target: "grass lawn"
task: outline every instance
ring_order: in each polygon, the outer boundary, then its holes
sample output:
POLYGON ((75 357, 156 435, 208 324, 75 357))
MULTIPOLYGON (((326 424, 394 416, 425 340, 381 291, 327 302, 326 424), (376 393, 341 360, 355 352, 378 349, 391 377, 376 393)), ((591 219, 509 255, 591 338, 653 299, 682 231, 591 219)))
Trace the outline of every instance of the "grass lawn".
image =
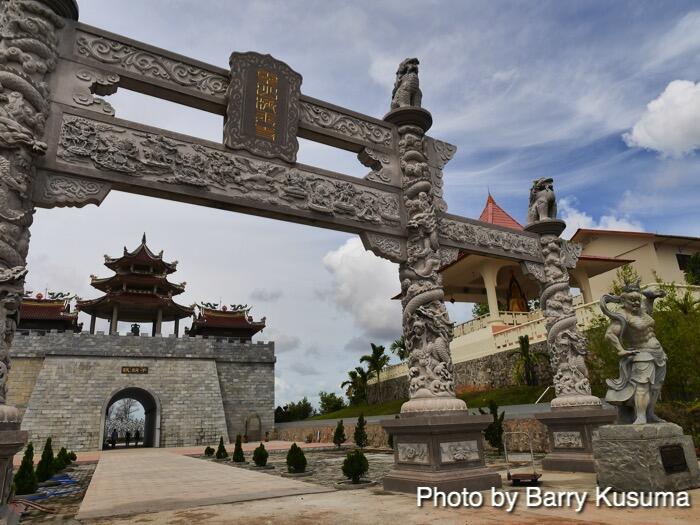
MULTIPOLYGON (((487 407, 490 401, 494 400, 498 406, 534 403, 547 386, 515 386, 480 392, 470 392, 457 396, 465 401, 470 408, 487 407)), ((361 413, 365 416, 388 415, 400 413, 400 407, 408 399, 390 401, 385 403, 373 405, 364 404, 347 407, 331 413, 312 417, 311 420, 358 417, 361 413)), ((548 402, 555 396, 552 388, 540 402, 548 402)))

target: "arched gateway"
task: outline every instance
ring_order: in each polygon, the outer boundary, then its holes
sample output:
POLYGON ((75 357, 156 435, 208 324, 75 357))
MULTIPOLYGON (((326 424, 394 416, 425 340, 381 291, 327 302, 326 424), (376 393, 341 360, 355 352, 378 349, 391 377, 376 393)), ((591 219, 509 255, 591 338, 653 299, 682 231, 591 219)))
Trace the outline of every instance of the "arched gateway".
POLYGON ((144 411, 144 420, 143 431, 141 439, 143 447, 160 447, 161 406, 158 397, 153 393, 143 388, 130 386, 119 390, 113 393, 106 402, 102 415, 100 443, 104 443, 110 436, 111 429, 108 428, 107 419, 110 409, 115 403, 124 399, 133 399, 140 403, 144 411))
MULTIPOLYGON (((24 287, 28 238, 34 207, 81 206, 100 203, 112 189, 186 202, 359 234, 366 248, 400 265, 404 334, 409 355, 409 401, 402 406, 401 413, 432 412, 431 418, 400 418, 384 424, 396 443, 396 468, 384 480, 385 489, 410 491, 427 482, 439 488, 466 486, 476 491, 500 485, 500 476, 483 468, 482 430, 490 423, 487 416, 468 416, 464 402, 454 396, 454 371, 449 351, 453 327, 446 310, 439 268, 463 254, 485 254, 519 262, 542 287, 542 302, 550 336, 557 398, 551 404, 561 409, 601 406, 600 399, 591 396, 575 316, 572 312, 568 270, 574 268, 580 251, 559 237, 565 225, 556 216, 551 179, 541 179, 531 193, 531 222, 523 232, 449 214, 442 193, 442 169, 455 153, 456 147, 426 135, 432 124, 431 114, 421 107, 417 59, 403 60, 397 72, 389 113, 381 120, 301 94, 302 75, 267 54, 233 52, 227 70, 79 23, 76 0, 8 0, 2 3, 1 49, 6 59, 0 66, 0 202, 6 203, 0 222, 5 237, 0 255, 0 325, 3 329, 2 372, 9 368, 10 349, 24 287), (102 98, 122 87, 226 116, 222 143, 215 143, 116 118, 113 107, 102 98), (354 152, 371 171, 360 179, 297 163, 298 136, 354 152), (546 303, 553 292, 559 300, 546 303)), ((20 413, 5 403, 5 381, 0 384, 0 420, 16 425, 20 413)), ((592 462, 589 445, 576 452, 580 460, 592 462)), ((593 412, 585 411, 587 416, 570 422, 588 436, 582 425, 593 412)))

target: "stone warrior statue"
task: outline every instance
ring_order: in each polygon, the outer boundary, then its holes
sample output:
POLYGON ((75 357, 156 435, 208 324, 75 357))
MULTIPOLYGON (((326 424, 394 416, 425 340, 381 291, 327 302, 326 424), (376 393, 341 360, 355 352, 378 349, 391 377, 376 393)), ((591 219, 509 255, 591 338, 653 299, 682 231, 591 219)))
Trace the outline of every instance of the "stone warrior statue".
POLYGON ((640 290, 640 282, 626 283, 620 296, 606 294, 601 298, 600 307, 603 313, 610 318, 611 322, 606 332, 606 338, 616 349, 620 358, 619 370, 620 378, 606 381, 609 388, 606 394, 606 401, 618 406, 618 422, 637 424, 656 423, 665 422, 654 414, 654 408, 660 394, 666 372, 666 356, 655 334, 655 323, 652 315, 654 299, 665 296, 665 291, 640 290), (622 308, 620 312, 612 311, 607 307, 610 302, 621 304, 622 308))

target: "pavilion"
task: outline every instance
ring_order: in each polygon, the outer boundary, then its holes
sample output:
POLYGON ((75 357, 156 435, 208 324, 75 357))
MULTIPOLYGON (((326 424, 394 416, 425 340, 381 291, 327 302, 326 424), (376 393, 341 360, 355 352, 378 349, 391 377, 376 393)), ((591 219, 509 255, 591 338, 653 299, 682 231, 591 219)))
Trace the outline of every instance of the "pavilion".
POLYGON ((90 333, 94 333, 96 317, 110 320, 110 334, 117 334, 119 321, 135 323, 153 323, 152 335, 161 335, 162 322, 175 322, 174 332, 177 337, 179 330, 179 320, 193 315, 193 309, 174 302, 173 297, 184 292, 186 283, 171 283, 166 277, 176 271, 178 261, 170 262, 163 261, 163 251, 156 255, 147 246, 145 232, 141 244, 131 252, 125 246, 122 257, 115 258, 105 255, 105 266, 116 273, 112 276, 105 278, 91 277, 91 286, 105 293, 101 297, 89 300, 81 300, 77 302, 77 309, 90 315, 90 333))
POLYGON ((197 311, 194 315, 191 328, 185 332, 190 336, 216 337, 237 339, 249 342, 256 333, 260 332, 265 328, 266 318, 264 317, 259 321, 255 321, 249 314, 251 308, 246 305, 215 306, 207 303, 207 305, 197 305, 197 311))
POLYGON ((53 330, 61 332, 81 332, 83 323, 78 323, 78 310, 71 311, 70 302, 72 295, 64 293, 48 293, 49 298, 38 292, 34 297, 30 297, 31 291, 23 298, 20 310, 20 320, 18 326, 18 331, 23 332, 33 331, 42 332, 49 332, 53 330))

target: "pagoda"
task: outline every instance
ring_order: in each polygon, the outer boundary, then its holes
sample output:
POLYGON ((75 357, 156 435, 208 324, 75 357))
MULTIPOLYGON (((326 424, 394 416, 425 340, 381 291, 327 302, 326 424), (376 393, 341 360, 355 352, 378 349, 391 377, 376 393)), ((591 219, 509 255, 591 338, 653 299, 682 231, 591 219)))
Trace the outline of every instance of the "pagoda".
POLYGON ((105 278, 91 277, 91 286, 105 293, 101 297, 90 300, 78 301, 77 308, 91 316, 90 332, 94 333, 96 318, 110 319, 110 334, 116 334, 119 321, 135 323, 153 323, 152 335, 161 335, 162 322, 175 322, 175 336, 179 331, 179 320, 193 315, 193 309, 174 303, 173 297, 184 292, 186 283, 177 284, 169 282, 167 276, 176 271, 177 262, 164 262, 162 250, 157 256, 147 247, 145 232, 141 243, 134 251, 128 251, 125 246, 122 257, 115 258, 105 255, 105 266, 116 273, 112 276, 105 278))
POLYGON ((62 332, 80 332, 83 325, 78 323, 78 311, 71 312, 70 301, 74 297, 67 293, 59 293, 47 292, 48 299, 41 293, 37 293, 33 298, 30 291, 22 300, 19 317, 18 332, 48 332, 55 330, 62 332))
POLYGON ((242 341, 250 341, 253 335, 265 329, 266 318, 264 317, 259 321, 255 321, 249 314, 251 308, 246 305, 217 306, 211 303, 202 303, 196 306, 198 311, 194 316, 191 327, 186 333, 191 336, 197 336, 240 339, 242 341))

